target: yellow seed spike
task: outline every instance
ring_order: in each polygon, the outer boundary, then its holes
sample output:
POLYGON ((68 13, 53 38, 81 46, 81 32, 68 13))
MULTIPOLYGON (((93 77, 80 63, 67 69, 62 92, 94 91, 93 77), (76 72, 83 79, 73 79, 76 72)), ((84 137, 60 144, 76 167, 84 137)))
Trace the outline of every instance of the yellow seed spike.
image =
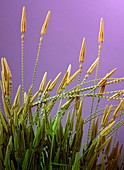
POLYGON ((84 38, 82 42, 81 50, 80 51, 79 62, 84 62, 85 55, 86 51, 85 53, 86 49, 86 38, 84 38))
POLYGON ((100 23, 100 27, 98 41, 99 43, 103 43, 104 41, 104 22, 103 18, 101 18, 100 23))
POLYGON ((108 78, 110 78, 110 76, 118 69, 116 68, 114 69, 109 73, 105 76, 108 78))
POLYGON ((89 74, 91 74, 93 72, 99 61, 99 56, 90 67, 87 72, 89 74))
POLYGON ((69 85, 75 78, 81 71, 81 69, 80 69, 72 75, 67 81, 67 85, 69 85))
POLYGON ((98 97, 99 96, 103 96, 103 94, 105 90, 105 85, 101 87, 99 93, 98 97))
POLYGON ((120 95, 120 93, 117 93, 113 95, 109 98, 108 99, 109 102, 110 100, 118 98, 120 95))
POLYGON ((15 107, 19 105, 20 101, 20 95, 21 85, 18 86, 20 87, 18 87, 16 95, 14 100, 13 107, 15 107))
POLYGON ((97 153, 99 153, 103 150, 107 143, 111 140, 111 135, 110 137, 106 139, 102 145, 99 145, 101 146, 97 149, 97 153))
POLYGON ((103 116, 102 115, 101 126, 104 127, 104 121, 107 114, 108 108, 109 108, 108 105, 106 105, 103 116))
POLYGON ((2 71, 3 76, 6 81, 7 79, 7 70, 5 66, 4 59, 5 58, 1 58, 2 71))
POLYGON ((42 80, 40 85, 39 90, 41 92, 43 92, 46 81, 47 76, 47 72, 45 72, 42 80))
POLYGON ((24 103, 25 103, 27 99, 27 95, 25 91, 24 93, 24 103))
POLYGON ((114 69, 109 73, 107 74, 106 75, 103 79, 98 82, 98 86, 100 86, 100 87, 105 85, 106 82, 110 77, 117 69, 116 68, 114 69))
POLYGON ((22 12, 21 25, 21 33, 25 33, 26 31, 26 8, 24 7, 22 8, 22 12))
POLYGON ((65 102, 61 107, 61 109, 67 109, 72 101, 75 99, 73 98, 71 98, 65 102))
POLYGON ((115 110, 113 114, 113 117, 116 118, 118 114, 118 113, 123 105, 124 105, 124 97, 120 102, 116 109, 115 110))
POLYGON ((5 65, 7 71, 8 71, 10 78, 11 80, 12 78, 12 74, 8 65, 6 58, 4 58, 3 61, 5 65))
MULTIPOLYGON (((80 103, 80 97, 77 96, 75 99, 75 109, 78 110, 80 103)), ((78 92, 78 94, 79 94, 79 93, 78 92)))
POLYGON ((58 87, 57 92, 58 94, 62 92, 61 91, 64 85, 65 87, 68 75, 68 72, 66 72, 59 86, 58 87))
POLYGON ((50 85, 48 89, 48 91, 50 91, 54 88, 60 77, 62 73, 60 72, 53 81, 50 85))
POLYGON ((34 101, 38 95, 40 91, 37 91, 31 99, 30 103, 34 102, 34 101))
POLYGON ((104 125, 105 127, 108 123, 108 119, 109 121, 110 114, 112 110, 112 107, 114 106, 111 105, 108 110, 106 115, 104 119, 104 125))
POLYGON ((4 72, 2 70, 1 73, 2 83, 1 81, 2 89, 2 93, 5 94, 6 92, 5 81, 4 72))
POLYGON ((67 70, 68 74, 67 78, 69 78, 72 66, 71 64, 69 65, 67 70))
POLYGON ((47 92, 51 82, 51 79, 50 79, 47 84, 43 93, 44 94, 47 92))
POLYGON ((100 136, 106 136, 109 132, 112 126, 114 125, 115 121, 113 121, 113 122, 109 124, 106 128, 101 131, 100 136))
POLYGON ((50 11, 48 11, 46 18, 41 30, 41 35, 45 35, 47 27, 48 27, 49 17, 50 19, 50 11))
POLYGON ((2 71, 4 71, 4 67, 3 58, 1 58, 1 61, 2 71))

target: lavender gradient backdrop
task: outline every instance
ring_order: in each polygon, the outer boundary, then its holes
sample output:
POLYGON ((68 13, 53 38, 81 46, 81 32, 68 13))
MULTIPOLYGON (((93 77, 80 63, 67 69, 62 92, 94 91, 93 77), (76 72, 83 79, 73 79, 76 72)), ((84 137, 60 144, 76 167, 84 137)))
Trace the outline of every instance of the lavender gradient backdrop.
MULTIPOLYGON (((83 37, 86 37, 87 41, 86 48, 86 55, 85 62, 83 65, 83 77, 89 67, 96 58, 97 56, 98 43, 97 43, 99 27, 99 22, 101 17, 103 17, 105 22, 105 43, 103 44, 103 48, 101 58, 99 77, 103 76, 108 72, 110 72, 113 68, 117 68, 116 74, 114 72, 114 77, 124 77, 123 67, 124 63, 123 61, 124 53, 124 20, 123 22, 124 14, 124 0, 60 0, 36 0, 32 1, 26 0, 0 0, 0 57, 6 57, 9 63, 11 70, 13 74, 13 90, 14 95, 18 86, 21 82, 21 76, 20 37, 20 26, 21 12, 22 6, 26 6, 27 12, 27 31, 25 39, 25 90, 27 91, 31 83, 34 65, 36 57, 38 44, 39 40, 41 27, 44 21, 46 15, 49 9, 51 12, 51 16, 48 28, 47 33, 44 38, 43 45, 41 51, 41 57, 39 61, 38 72, 35 82, 35 92, 39 85, 43 75, 46 70, 48 73, 48 79, 52 78, 53 79, 61 70, 64 74, 69 64, 72 64, 72 74, 77 70, 79 66, 78 59, 81 45, 83 37)), ((123 130, 123 126, 119 131, 118 138, 120 141, 124 143, 123 130)), ((119 85, 111 86, 111 89, 123 89, 123 83, 119 85)), ((114 100, 114 104, 118 104, 118 101, 114 100)), ((86 109, 83 114, 88 114, 86 109)), ((106 91, 110 89, 107 87, 106 91)))

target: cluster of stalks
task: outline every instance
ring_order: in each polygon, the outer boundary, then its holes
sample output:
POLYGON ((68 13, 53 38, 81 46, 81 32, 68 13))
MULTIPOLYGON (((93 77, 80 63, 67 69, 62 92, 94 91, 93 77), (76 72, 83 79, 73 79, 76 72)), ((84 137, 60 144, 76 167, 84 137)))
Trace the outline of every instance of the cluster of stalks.
POLYGON ((119 141, 116 141, 117 130, 124 124, 123 113, 124 105, 123 90, 120 90, 105 92, 105 88, 106 86, 115 84, 124 80, 124 78, 111 78, 111 77, 117 69, 114 69, 102 78, 98 78, 98 68, 100 60, 101 51, 104 40, 104 22, 102 18, 100 21, 100 28, 98 40, 98 56, 97 58, 88 70, 86 75, 83 80, 81 80, 82 66, 85 57, 86 39, 85 37, 83 40, 79 58, 80 65, 78 70, 71 76, 71 66, 70 64, 60 83, 59 84, 54 96, 50 96, 52 91, 58 82, 62 73, 59 73, 53 81, 49 80, 47 83, 47 72, 45 72, 38 90, 33 96, 33 90, 40 52, 44 35, 45 35, 50 15, 50 10, 48 13, 45 21, 41 30, 41 34, 33 77, 32 79, 32 83, 28 92, 26 93, 24 89, 24 40, 26 29, 26 10, 24 6, 22 10, 21 30, 22 36, 21 46, 22 52, 21 51, 22 63, 22 83, 18 88, 13 103, 12 100, 12 74, 8 65, 6 58, 2 58, 1 61, 2 68, 0 85, 2 90, 2 101, 3 105, 0 108, 0 169, 3 170, 46 170, 50 169, 71 170, 80 170, 78 169, 87 170, 95 170, 97 169, 102 170, 107 169, 107 170, 120 168, 122 170, 124 169, 124 160, 121 154, 123 148, 123 144, 119 145, 119 141), (85 98, 91 98, 91 106, 90 115, 84 120, 82 116, 83 105, 85 104, 85 98), (107 105, 103 108, 98 109, 101 99, 106 97, 106 100, 111 100, 115 99, 120 104, 116 105, 107 105), (86 144, 82 144, 83 134, 83 126, 89 122, 86 144), (78 76, 78 81, 77 86, 69 90, 65 88, 78 76), (60 101, 57 111, 53 119, 51 115, 53 109, 58 101, 60 101), (95 78, 89 81, 86 79, 96 70, 95 78), (62 121, 64 114, 67 114, 66 122, 64 126, 62 121), (20 102, 21 90, 23 101, 21 106, 20 102), (82 86, 88 84, 87 88, 82 86), (95 106, 95 99, 97 104, 95 106))

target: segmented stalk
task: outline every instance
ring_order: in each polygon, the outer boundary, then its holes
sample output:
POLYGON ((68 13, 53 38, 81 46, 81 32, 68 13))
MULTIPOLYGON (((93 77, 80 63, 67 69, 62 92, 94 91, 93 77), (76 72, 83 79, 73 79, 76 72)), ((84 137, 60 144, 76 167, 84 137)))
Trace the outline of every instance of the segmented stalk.
POLYGON ((24 37, 25 39, 24 34, 22 34, 21 39, 21 65, 22 79, 22 97, 24 103, 24 37))
POLYGON ((35 80, 36 74, 37 69, 39 60, 41 49, 43 38, 44 37, 40 37, 40 42, 39 43, 37 55, 35 63, 33 75, 32 80, 32 92, 33 90, 35 80))
MULTIPOLYGON (((97 78, 98 80, 98 72, 99 68, 100 58, 102 46, 100 43, 98 50, 98 56, 99 60, 97 64, 96 68, 95 81, 97 78)), ((90 131, 91 133, 91 124, 92 124, 90 120, 89 124, 88 129, 87 144, 88 144, 90 137, 90 133, 91 135, 90 131)), ((93 96, 92 100, 90 112, 90 116, 92 114, 94 105, 94 100, 95 100, 93 96)), ((94 83, 94 85, 96 85, 96 81, 94 83)), ((94 95, 95 93, 96 88, 94 91, 94 95)), ((98 101, 97 100, 97 102, 98 102, 98 101)), ((98 107, 98 104, 97 105, 98 107)), ((96 108, 97 108, 97 107, 96 106, 96 108)), ((96 111, 96 110, 95 109, 95 111, 96 111)))

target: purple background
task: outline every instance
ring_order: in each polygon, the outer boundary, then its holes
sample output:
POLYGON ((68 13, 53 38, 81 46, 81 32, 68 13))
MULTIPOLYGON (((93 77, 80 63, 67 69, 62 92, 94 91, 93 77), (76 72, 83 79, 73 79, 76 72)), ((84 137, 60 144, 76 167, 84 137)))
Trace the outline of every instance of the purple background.
MULTIPOLYGON (((35 91, 37 90, 43 75, 46 70, 48 72, 48 76, 47 80, 53 79, 61 70, 64 74, 69 64, 72 64, 72 75, 79 67, 79 63, 78 61, 81 44, 84 37, 87 39, 86 46, 86 56, 85 61, 83 65, 83 78, 87 70, 92 63, 97 57, 99 24, 100 18, 103 17, 105 22, 105 41, 103 45, 99 74, 99 77, 103 77, 106 73, 111 71, 113 68, 117 68, 117 71, 115 72, 113 77, 124 77, 123 69, 124 45, 124 1, 122 0, 61 0, 36 0, 32 1, 26 0, 0 0, 0 57, 6 57, 10 66, 13 76, 13 93, 15 94, 17 88, 20 83, 21 85, 21 76, 20 37, 21 36, 20 29, 21 12, 22 6, 26 6, 27 18, 27 32, 25 38, 25 90, 27 91, 31 83, 34 65, 36 57, 40 34, 41 27, 49 9, 51 12, 51 16, 47 31, 47 33, 44 38, 43 45, 41 51, 41 56, 39 61, 38 72, 35 82, 35 91)), ((123 89, 123 82, 119 85, 112 85, 111 89, 123 89)), ((119 131, 118 139, 124 143, 124 138, 121 134, 123 131, 123 127, 119 131)), ((115 100, 113 104, 118 104, 119 102, 115 100)), ((86 109, 83 114, 88 114, 86 109)), ((110 89, 107 87, 106 91, 110 89)))

